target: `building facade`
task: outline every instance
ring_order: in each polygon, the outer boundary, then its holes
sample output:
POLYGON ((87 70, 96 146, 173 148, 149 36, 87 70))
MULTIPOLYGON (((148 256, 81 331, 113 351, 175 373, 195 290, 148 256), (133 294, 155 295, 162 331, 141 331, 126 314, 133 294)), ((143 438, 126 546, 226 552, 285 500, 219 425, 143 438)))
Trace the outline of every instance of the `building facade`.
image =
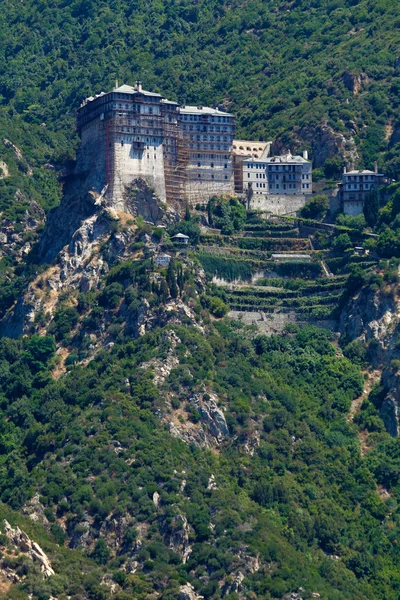
POLYGON ((259 159, 268 157, 272 143, 271 141, 265 142, 260 141, 238 140, 233 140, 233 158, 235 193, 242 194, 244 187, 244 161, 251 158, 257 158, 259 159))
POLYGON ((303 151, 303 156, 298 155, 294 156, 290 152, 281 156, 274 156, 267 159, 267 169, 268 193, 279 195, 296 195, 300 194, 305 195, 312 193, 312 163, 308 159, 308 155, 307 151, 303 151))
POLYGON ((378 189, 378 187, 384 183, 384 175, 378 173, 377 163, 375 163, 374 171, 366 170, 352 170, 348 172, 346 168, 344 170, 342 182, 339 186, 339 194, 344 214, 356 216, 363 212, 364 204, 367 195, 374 189, 378 189))
POLYGON ((208 107, 187 107, 163 98, 160 94, 144 90, 138 81, 134 87, 128 85, 116 86, 113 91, 85 99, 76 114, 77 126, 81 139, 81 146, 77 163, 77 172, 83 175, 90 172, 95 188, 119 210, 126 209, 129 187, 135 179, 144 179, 162 202, 194 203, 207 201, 211 195, 234 192, 232 149, 234 130, 234 119, 231 114, 208 107))
POLYGON ((235 128, 233 115, 216 109, 200 106, 179 106, 178 111, 179 115, 178 119, 180 131, 188 149, 188 162, 186 168, 187 176, 184 182, 184 198, 192 204, 199 203, 206 201, 215 194, 234 193, 234 175, 232 151, 232 147, 235 128))
POLYGON ((308 159, 307 152, 303 152, 303 156, 294 156, 289 152, 285 155, 262 158, 249 158, 243 162, 243 192, 247 194, 250 187, 253 195, 268 195, 268 194, 280 196, 285 195, 306 195, 312 193, 312 163, 308 159))

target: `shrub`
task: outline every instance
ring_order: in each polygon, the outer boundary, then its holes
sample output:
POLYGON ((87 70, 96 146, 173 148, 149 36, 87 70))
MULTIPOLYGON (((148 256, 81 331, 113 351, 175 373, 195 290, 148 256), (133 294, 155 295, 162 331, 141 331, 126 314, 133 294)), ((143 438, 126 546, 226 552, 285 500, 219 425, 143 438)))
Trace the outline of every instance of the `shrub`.
POLYGON ((54 335, 57 341, 62 341, 74 328, 77 324, 79 320, 79 314, 77 310, 73 307, 69 307, 61 306, 55 312, 53 320, 50 325, 48 331, 54 335))
POLYGON ((321 219, 325 216, 327 212, 329 207, 329 203, 327 195, 316 195, 308 201, 300 211, 300 215, 304 218, 321 219))

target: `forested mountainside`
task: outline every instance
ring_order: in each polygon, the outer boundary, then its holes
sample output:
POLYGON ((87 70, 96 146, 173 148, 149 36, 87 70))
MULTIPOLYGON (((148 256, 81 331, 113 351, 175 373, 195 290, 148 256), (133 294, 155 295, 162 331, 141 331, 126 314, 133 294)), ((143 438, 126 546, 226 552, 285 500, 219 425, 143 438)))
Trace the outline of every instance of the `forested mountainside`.
POLYGON ((369 167, 375 159, 391 178, 399 172, 400 2, 391 0, 262 2, 110 1, 3 0, 0 13, 0 253, 0 597, 10 600, 307 600, 395 600, 399 599, 400 469, 400 313, 399 309, 400 191, 398 182, 367 198, 365 216, 338 216, 335 224, 323 224, 328 198, 316 194, 298 216, 264 219, 234 198, 216 198, 179 216, 156 201, 158 218, 151 225, 145 207, 135 206, 129 214, 116 211, 85 190, 71 168, 78 144, 73 114, 84 97, 136 79, 175 101, 223 105, 237 116, 238 136, 275 141, 275 148, 309 149, 320 178, 337 179, 345 160, 369 167), (177 232, 189 235, 187 247, 173 242, 177 232), (273 256, 301 254, 295 262, 273 256))
MULTIPOLYGON (((200 228, 201 211, 163 229, 96 204, 52 263, 36 263, 32 250, 26 268, 21 262, 22 233, 9 249, 8 259, 19 274, 16 296, 3 296, 0 351, 0 592, 5 599, 143 600, 292 599, 397 599, 399 594, 399 495, 400 451, 397 416, 398 342, 398 261, 354 256, 346 247, 363 239, 363 229, 339 225, 330 232, 314 231, 310 262, 272 264, 270 252, 306 249, 310 243, 296 220, 266 221, 244 209, 237 200, 215 199, 207 211, 211 226, 200 228), (266 335, 240 318, 255 308, 285 320, 278 335, 266 335), (178 230, 190 234, 191 246, 182 249, 170 240, 178 230), (157 266, 155 259, 164 250, 172 257, 168 266, 157 266), (261 268, 266 276, 252 285, 252 275, 261 268), (324 278, 323 265, 332 272, 324 278)), ((71 221, 73 207, 67 195, 55 215, 71 221)), ((48 219, 42 244, 52 243, 53 216, 48 219)), ((40 214, 36 225, 26 216, 36 236, 40 235, 40 214)))
POLYGON ((222 2, 214 0, 188 1, 151 0, 132 3, 122 0, 78 0, 74 2, 27 0, 20 4, 4 0, 0 17, 2 40, 0 59, 1 130, 3 135, 23 148, 36 167, 47 160, 56 161, 73 156, 76 145, 73 115, 83 98, 110 89, 116 80, 129 83, 141 78, 146 88, 159 91, 171 99, 194 104, 222 104, 237 116, 239 137, 269 140, 278 137, 283 145, 314 147, 314 166, 320 166, 326 157, 315 143, 316 136, 328 146, 334 132, 344 135, 342 153, 346 151, 346 140, 355 139, 362 165, 370 166, 376 157, 385 162, 386 168, 399 169, 394 149, 399 140, 398 120, 400 59, 399 0, 318 0, 222 2))

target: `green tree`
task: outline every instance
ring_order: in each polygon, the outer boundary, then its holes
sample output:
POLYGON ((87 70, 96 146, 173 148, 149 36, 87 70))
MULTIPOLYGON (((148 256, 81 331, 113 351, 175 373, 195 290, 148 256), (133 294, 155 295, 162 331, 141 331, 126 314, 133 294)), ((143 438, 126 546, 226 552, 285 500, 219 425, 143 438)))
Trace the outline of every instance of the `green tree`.
POLYGON ((105 565, 108 561, 110 556, 110 551, 104 539, 105 538, 99 538, 96 542, 95 546, 91 555, 93 559, 96 562, 101 565, 105 565))
POLYGON ((173 298, 177 298, 179 294, 176 277, 175 262, 171 259, 168 266, 166 277, 166 281, 168 285, 171 297, 173 298))
POLYGON ((379 193, 377 189, 372 189, 367 196, 364 203, 363 212, 367 223, 370 227, 374 227, 378 222, 380 206, 380 202, 379 193))
POLYGON ((305 218, 318 219, 323 219, 327 212, 329 207, 329 203, 327 195, 316 195, 309 200, 308 200, 304 206, 300 211, 300 215, 305 218))

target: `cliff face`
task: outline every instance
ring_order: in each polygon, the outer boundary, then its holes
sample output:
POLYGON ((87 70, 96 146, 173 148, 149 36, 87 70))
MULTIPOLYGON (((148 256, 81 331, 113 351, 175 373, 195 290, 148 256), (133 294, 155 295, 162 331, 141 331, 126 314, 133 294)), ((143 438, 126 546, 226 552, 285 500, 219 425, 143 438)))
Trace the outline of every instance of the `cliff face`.
POLYGON ((344 134, 336 131, 329 125, 325 121, 317 125, 293 128, 289 138, 285 134, 277 138, 274 142, 272 152, 276 154, 285 151, 290 144, 292 150, 299 150, 305 145, 311 147, 311 156, 314 168, 322 167, 326 160, 340 155, 347 163, 352 164, 356 163, 359 159, 356 144, 352 136, 355 132, 355 126, 354 122, 345 123, 348 130, 348 134, 344 134))
POLYGON ((400 375, 397 363, 400 357, 400 301, 398 284, 390 284, 377 291, 370 288, 363 288, 344 309, 341 317, 339 329, 341 334, 349 341, 359 340, 368 348, 369 359, 374 367, 382 371, 382 381, 385 391, 385 396, 380 411, 387 430, 392 435, 397 437, 400 433, 400 375))

